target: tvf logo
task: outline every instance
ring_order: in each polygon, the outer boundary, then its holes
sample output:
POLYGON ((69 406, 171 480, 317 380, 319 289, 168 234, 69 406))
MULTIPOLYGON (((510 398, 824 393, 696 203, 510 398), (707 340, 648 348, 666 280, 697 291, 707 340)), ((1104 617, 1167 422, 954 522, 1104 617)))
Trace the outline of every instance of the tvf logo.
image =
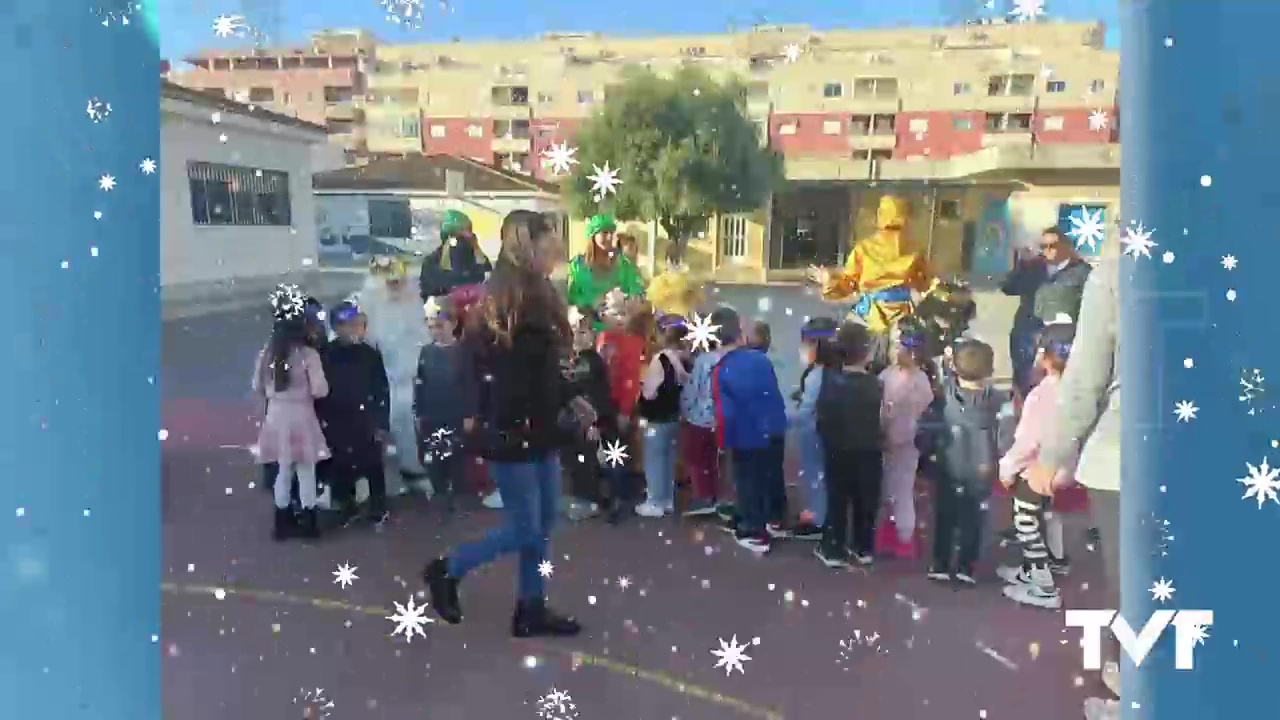
POLYGON ((1122 616, 1115 609, 1074 609, 1065 611, 1065 626, 1082 628, 1083 667, 1088 670, 1101 670, 1101 638, 1103 628, 1109 628, 1123 650, 1132 661, 1135 667, 1140 666, 1170 623, 1175 627, 1175 668, 1179 670, 1194 670, 1194 648, 1208 637, 1205 629, 1213 624, 1213 612, 1209 610, 1156 610, 1137 634, 1122 616))

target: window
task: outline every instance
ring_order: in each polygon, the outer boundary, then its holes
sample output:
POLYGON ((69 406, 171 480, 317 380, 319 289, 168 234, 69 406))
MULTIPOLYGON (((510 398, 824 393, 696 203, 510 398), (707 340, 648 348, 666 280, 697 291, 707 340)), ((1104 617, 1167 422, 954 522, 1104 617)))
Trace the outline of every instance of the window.
POLYGON ((721 253, 723 257, 731 259, 744 259, 747 255, 747 218, 740 215, 728 215, 721 218, 721 228, 720 237, 721 253))
POLYGON ((415 116, 406 116, 399 119, 397 123, 393 128, 393 136, 400 138, 416 138, 420 137, 421 125, 419 117, 415 116))
POLYGON ((466 135, 470 138, 480 138, 484 135, 483 126, 476 124, 469 124, 466 129, 466 135))
POLYGON ((701 57, 706 55, 706 48, 699 46, 697 47, 687 47, 682 50, 682 54, 691 57, 701 57))
POLYGON ((986 115, 985 128, 986 132, 993 133, 1023 133, 1031 131, 1032 117, 1030 113, 989 113, 986 115))
POLYGON ((826 83, 823 88, 823 96, 826 98, 840 98, 843 94, 843 87, 841 83, 826 83))
POLYGON ((354 123, 350 120, 331 119, 325 122, 327 131, 329 135, 348 135, 352 133, 354 129, 354 123))
POLYGON ((446 135, 446 128, 442 125, 432 125, 430 128, 430 136, 433 138, 444 138, 446 135))
POLYGON ((789 123, 785 123, 778 126, 778 134, 785 136, 796 135, 798 128, 798 122, 791 122, 789 123))
POLYGON ((594 90, 589 89, 585 90, 577 90, 577 102, 580 104, 590 104, 594 102, 595 96, 594 90))
POLYGON ((188 171, 193 223, 199 225, 229 225, 288 226, 291 222, 291 210, 288 173, 192 161, 188 163, 188 171))
POLYGON ((762 81, 756 81, 748 84, 746 88, 746 94, 748 99, 755 100, 769 99, 769 86, 768 82, 762 81))
POLYGON ((969 117, 956 117, 952 119, 952 128, 956 131, 968 131, 972 130, 972 119, 969 117))
POLYGON ((969 94, 971 91, 971 85, 967 82, 955 82, 953 85, 953 95, 959 96, 969 94))
POLYGON ((254 87, 249 90, 249 101, 257 103, 265 103, 274 101, 274 92, 273 88, 267 87, 254 87))
POLYGON ((282 96, 282 101, 286 106, 292 102, 291 93, 285 92, 282 96))
POLYGON ((1066 91, 1066 82, 1059 80, 1050 80, 1046 82, 1046 93, 1061 93, 1066 91))
POLYGON ((529 89, 525 86, 498 86, 491 89, 491 99, 493 104, 501 106, 527 106, 529 103, 529 89))
POLYGON ((406 239, 411 236, 412 228, 412 213, 407 199, 368 199, 369 231, 371 237, 400 238, 406 239))
POLYGON ((929 126, 929 122, 928 118, 920 117, 910 119, 908 131, 914 134, 925 133, 928 131, 929 126))
POLYGON ((992 76, 989 80, 988 96, 1030 96, 1033 92, 1036 76, 1031 74, 1013 74, 1009 75, 992 76))
POLYGON ((1061 116, 1047 116, 1043 122, 1043 129, 1047 131, 1059 131, 1063 130, 1064 124, 1064 118, 1061 116))
POLYGON ((841 133, 842 125, 840 121, 837 120, 833 121, 829 120, 823 122, 822 131, 824 135, 837 135, 841 133))
POLYGON ((872 149, 869 155, 871 160, 888 160, 892 159, 893 153, 893 149, 872 149))
POLYGON ((537 102, 541 104, 550 103, 554 102, 554 96, 548 93, 543 93, 541 92, 537 94, 537 102))
POLYGON ((891 135, 896 134, 896 115, 888 114, 875 114, 871 115, 856 115, 851 117, 850 121, 849 134, 854 135, 891 135))
POLYGON ((1097 93, 1102 92, 1105 88, 1105 82, 1100 79, 1093 79, 1090 84, 1090 93, 1097 93))
POLYGON ((958 220, 961 216, 961 205, 959 200, 951 199, 939 200, 938 211, 938 215, 940 219, 947 220, 958 220))
POLYGON ((854 97, 865 98, 890 99, 897 97, 899 91, 897 78, 860 78, 854 81, 853 92, 854 97))

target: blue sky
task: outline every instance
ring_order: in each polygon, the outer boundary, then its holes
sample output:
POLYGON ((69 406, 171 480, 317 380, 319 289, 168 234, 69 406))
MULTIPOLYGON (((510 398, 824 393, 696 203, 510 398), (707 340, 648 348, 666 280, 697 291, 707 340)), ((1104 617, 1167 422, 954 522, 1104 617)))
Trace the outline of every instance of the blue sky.
MULTIPOLYGON (((949 16, 991 14, 980 0, 776 0, 772 3, 755 0, 643 0, 628 2, 593 0, 451 0, 452 10, 443 12, 437 0, 425 0, 424 28, 410 31, 387 22, 379 0, 154 0, 159 23, 162 56, 173 58, 200 48, 235 46, 235 42, 216 38, 210 30, 214 17, 224 14, 244 14, 243 5, 274 5, 282 19, 281 34, 285 43, 304 40, 312 31, 328 28, 363 28, 373 31, 383 42, 426 42, 449 39, 520 38, 555 31, 637 35, 667 33, 723 32, 735 23, 739 28, 756 23, 788 24, 806 23, 820 29, 847 27, 937 26, 949 16)), ((1046 0, 1048 15, 1073 20, 1100 19, 1109 25, 1109 43, 1114 45, 1118 20, 1118 0, 1046 0)), ((254 18, 250 12, 246 18, 252 25, 254 18)), ((997 8, 1008 0, 996 0, 997 8)))

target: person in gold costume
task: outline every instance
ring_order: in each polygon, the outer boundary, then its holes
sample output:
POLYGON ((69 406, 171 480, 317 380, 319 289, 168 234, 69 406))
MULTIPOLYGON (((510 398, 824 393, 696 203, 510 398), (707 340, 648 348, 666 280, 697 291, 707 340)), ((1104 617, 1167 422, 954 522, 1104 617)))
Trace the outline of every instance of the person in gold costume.
POLYGON ((888 364, 892 333, 901 320, 913 314, 916 296, 927 292, 933 287, 933 277, 925 258, 917 252, 906 235, 908 203, 900 197, 887 195, 881 198, 877 211, 877 230, 872 236, 858 239, 843 269, 811 268, 810 277, 821 289, 823 299, 829 301, 856 300, 850 311, 851 318, 864 323, 873 334, 874 350, 873 371, 888 364))

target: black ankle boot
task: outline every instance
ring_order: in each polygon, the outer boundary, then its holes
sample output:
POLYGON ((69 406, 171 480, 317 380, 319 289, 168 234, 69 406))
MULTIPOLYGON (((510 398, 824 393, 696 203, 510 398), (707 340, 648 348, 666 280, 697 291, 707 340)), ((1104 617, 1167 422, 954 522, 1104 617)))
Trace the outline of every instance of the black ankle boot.
POLYGON ((274 514, 274 521, 272 537, 276 542, 288 540, 295 535, 296 527, 294 515, 291 510, 287 508, 283 509, 276 508, 274 514))
POLYGON ((423 579, 428 589, 432 607, 440 618, 450 624, 459 624, 463 618, 458 592, 459 580, 449 576, 447 560, 443 558, 437 558, 427 565, 423 572, 423 579))
POLYGON ((561 615, 547 608, 544 599, 518 601, 513 618, 512 629, 513 636, 519 638, 542 637, 568 637, 577 636, 581 631, 581 626, 574 618, 561 615))
POLYGON ((299 515, 300 527, 298 535, 302 538, 307 539, 314 539, 319 538, 320 534, 317 511, 315 508, 303 509, 299 515))

